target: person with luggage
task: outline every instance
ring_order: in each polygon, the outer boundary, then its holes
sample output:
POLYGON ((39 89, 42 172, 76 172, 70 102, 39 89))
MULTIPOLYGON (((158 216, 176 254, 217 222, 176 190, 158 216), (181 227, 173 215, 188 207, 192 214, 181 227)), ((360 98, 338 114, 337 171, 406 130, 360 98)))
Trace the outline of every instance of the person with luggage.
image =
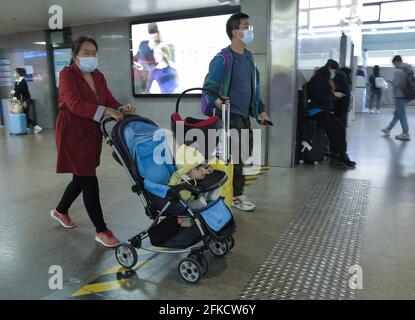
POLYGON ((368 82, 369 80, 370 93, 369 106, 370 114, 374 114, 375 112, 373 105, 375 102, 376 112, 378 114, 380 114, 381 101, 382 95, 382 88, 376 86, 376 78, 383 78, 383 77, 380 72, 380 67, 376 64, 373 69, 373 73, 370 76, 368 82))
POLYGON ((38 125, 30 116, 30 110, 34 107, 25 77, 26 75, 26 70, 23 68, 15 68, 15 77, 16 77, 14 90, 11 91, 11 95, 16 99, 21 101, 23 104, 23 110, 26 115, 27 119, 27 127, 29 131, 31 126, 32 126, 35 133, 39 133, 44 129, 38 125))
POLYGON ((81 36, 72 43, 72 58, 70 66, 66 67, 60 72, 59 99, 59 111, 56 123, 56 131, 55 135, 57 147, 57 173, 70 173, 74 176, 68 185, 58 205, 50 213, 51 217, 56 220, 65 228, 73 228, 77 226, 69 214, 69 209, 78 196, 82 193, 86 210, 96 230, 95 241, 107 247, 114 247, 118 245, 118 239, 107 227, 104 219, 99 197, 99 187, 95 169, 99 166, 102 143, 102 136, 100 128, 100 123, 104 117, 111 117, 118 121, 123 120, 123 113, 133 113, 135 108, 130 105, 124 106, 114 98, 102 73, 97 70, 98 60, 98 47, 96 41, 89 37, 81 36))
POLYGON ((333 101, 334 109, 334 114, 340 121, 344 127, 347 127, 347 121, 351 95, 350 80, 346 73, 339 67, 339 63, 333 59, 329 59, 326 64, 328 68, 330 73, 331 79, 334 83, 335 91, 338 92, 343 93, 343 96, 338 98, 333 101))
POLYGON ((410 141, 409 128, 406 114, 405 105, 409 102, 405 95, 406 88, 408 84, 408 75, 410 74, 414 75, 414 71, 412 67, 408 64, 403 62, 401 55, 397 55, 393 58, 392 62, 395 68, 396 68, 393 79, 392 84, 394 92, 395 102, 395 107, 394 116, 392 120, 389 125, 385 128, 381 130, 385 135, 385 136, 389 136, 391 131, 399 119, 403 132, 395 137, 396 139, 404 141, 410 141))
POLYGON ((344 169, 353 168, 356 166, 356 162, 351 161, 347 153, 346 133, 346 129, 342 122, 332 113, 332 107, 335 100, 344 97, 344 93, 336 91, 334 85, 330 80, 333 76, 328 66, 325 66, 316 71, 315 75, 311 78, 307 86, 308 108, 307 112, 311 119, 316 120, 318 124, 324 129, 328 137, 330 145, 330 151, 332 155, 330 166, 334 168, 344 169))
MULTIPOLYGON (((234 172, 233 185, 234 191, 232 205, 242 211, 252 211, 257 207, 244 194, 244 189, 245 179, 243 175, 243 164, 241 160, 243 154, 252 154, 253 142, 253 133, 251 128, 250 117, 257 119, 263 125, 267 125, 271 124, 270 120, 260 96, 260 84, 259 73, 254 61, 252 53, 245 48, 252 43, 254 36, 253 27, 250 23, 249 16, 243 13, 236 13, 229 18, 226 25, 226 31, 231 42, 230 46, 223 49, 210 61, 209 70, 204 82, 204 87, 220 93, 222 96, 230 99, 230 128, 237 130, 241 140, 243 135, 241 133, 243 129, 249 130, 249 136, 248 141, 239 141, 239 146, 238 155, 232 155, 237 160, 234 164, 234 172), (248 150, 243 150, 243 148, 248 148, 248 150)), ((220 110, 222 105, 221 99, 216 99, 214 95, 205 92, 202 96, 202 110, 209 110, 214 112, 215 108, 220 110)))

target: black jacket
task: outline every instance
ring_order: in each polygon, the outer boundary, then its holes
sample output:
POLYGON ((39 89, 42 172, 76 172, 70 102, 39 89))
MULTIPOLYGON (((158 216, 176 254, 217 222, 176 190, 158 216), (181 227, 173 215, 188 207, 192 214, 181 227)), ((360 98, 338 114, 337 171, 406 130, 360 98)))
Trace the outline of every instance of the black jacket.
POLYGON ((319 75, 314 75, 310 80, 307 86, 307 97, 309 101, 308 105, 308 109, 318 108, 323 110, 330 111, 332 110, 332 103, 336 98, 329 83, 319 75))
POLYGON ((15 86, 14 91, 15 89, 14 97, 15 97, 20 100, 25 101, 31 99, 30 92, 29 92, 27 83, 25 79, 23 79, 19 82, 15 81, 15 86))
POLYGON ((338 71, 337 69, 336 75, 334 79, 335 87, 336 87, 336 91, 344 93, 346 96, 350 97, 351 93, 350 84, 349 78, 348 77, 343 70, 339 69, 338 71))

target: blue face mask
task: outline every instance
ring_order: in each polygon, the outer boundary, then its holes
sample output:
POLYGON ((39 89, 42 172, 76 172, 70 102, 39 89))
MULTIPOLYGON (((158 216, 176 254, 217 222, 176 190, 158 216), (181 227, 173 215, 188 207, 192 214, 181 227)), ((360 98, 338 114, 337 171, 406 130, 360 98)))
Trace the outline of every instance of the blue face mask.
POLYGON ((79 57, 80 64, 79 66, 82 72, 92 72, 97 68, 98 64, 98 57, 79 57))
POLYGON ((246 45, 248 45, 253 42, 254 36, 253 29, 249 30, 245 30, 243 31, 244 35, 243 38, 239 39, 246 45))
POLYGON ((336 73, 335 71, 331 71, 330 74, 330 78, 332 81, 335 77, 336 73))

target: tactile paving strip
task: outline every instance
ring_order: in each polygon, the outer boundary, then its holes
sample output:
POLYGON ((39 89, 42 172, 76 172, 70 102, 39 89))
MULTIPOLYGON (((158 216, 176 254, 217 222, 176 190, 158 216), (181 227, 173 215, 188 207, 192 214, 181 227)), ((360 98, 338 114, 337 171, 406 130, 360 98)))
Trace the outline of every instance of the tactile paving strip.
POLYGON ((363 241, 364 230, 367 212, 369 187, 369 182, 365 180, 345 179, 333 177, 326 182, 314 186, 280 238, 264 262, 241 294, 241 299, 247 300, 266 299, 333 299, 346 300, 354 298, 356 289, 349 287, 349 282, 352 276, 348 268, 359 264, 363 241))

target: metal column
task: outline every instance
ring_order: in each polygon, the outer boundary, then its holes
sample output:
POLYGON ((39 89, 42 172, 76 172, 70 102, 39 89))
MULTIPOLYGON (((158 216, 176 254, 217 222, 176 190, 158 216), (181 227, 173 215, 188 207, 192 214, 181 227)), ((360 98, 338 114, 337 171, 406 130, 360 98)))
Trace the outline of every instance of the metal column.
POLYGON ((270 128, 268 156, 270 166, 292 167, 294 162, 296 121, 297 90, 296 85, 297 56, 298 0, 271 0, 270 40, 269 53, 270 58, 269 83, 269 98, 270 114, 271 118, 276 125, 270 128))

